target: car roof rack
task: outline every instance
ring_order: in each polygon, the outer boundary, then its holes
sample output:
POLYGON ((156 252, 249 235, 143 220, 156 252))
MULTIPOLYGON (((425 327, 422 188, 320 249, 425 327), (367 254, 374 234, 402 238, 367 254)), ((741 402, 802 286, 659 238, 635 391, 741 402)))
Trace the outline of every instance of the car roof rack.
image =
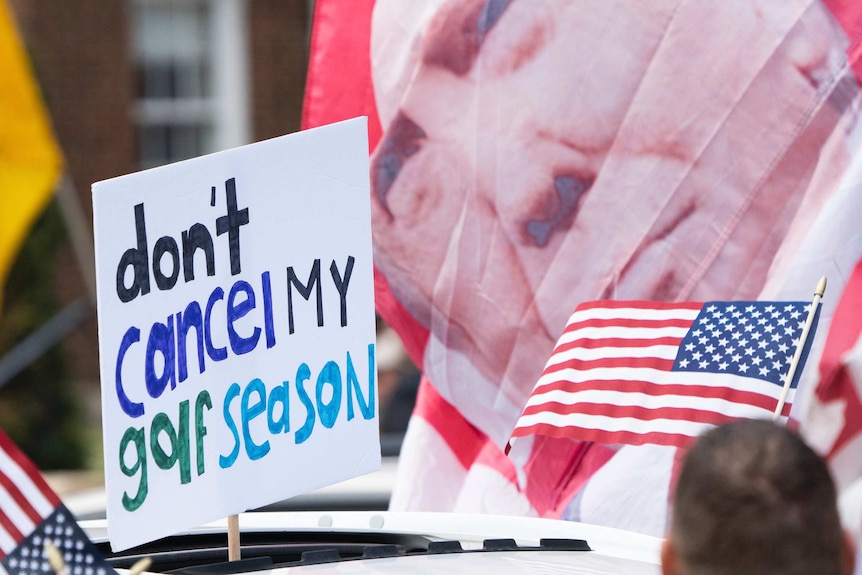
POLYGON ((435 540, 421 535, 380 532, 371 533, 305 532, 252 532, 243 532, 241 548, 242 560, 228 562, 227 542, 224 534, 208 533, 168 537, 118 553, 112 553, 106 542, 99 545, 109 564, 116 568, 129 568, 140 559, 148 558, 153 562, 147 571, 178 575, 224 575, 269 570, 276 568, 411 555, 476 553, 545 550, 584 552, 592 550, 587 542, 579 539, 542 539, 539 546, 521 546, 513 539, 485 539, 481 548, 464 549, 458 540, 435 540))

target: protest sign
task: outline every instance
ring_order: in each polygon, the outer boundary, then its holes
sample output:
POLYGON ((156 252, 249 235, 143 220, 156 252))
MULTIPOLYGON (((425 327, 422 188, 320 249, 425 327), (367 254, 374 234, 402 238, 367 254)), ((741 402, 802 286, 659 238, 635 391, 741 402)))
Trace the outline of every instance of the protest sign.
POLYGON ((377 469, 380 463, 376 392, 375 335, 366 119, 359 118, 93 184, 99 334, 108 526, 113 549, 120 550, 206 522, 280 500, 377 469))

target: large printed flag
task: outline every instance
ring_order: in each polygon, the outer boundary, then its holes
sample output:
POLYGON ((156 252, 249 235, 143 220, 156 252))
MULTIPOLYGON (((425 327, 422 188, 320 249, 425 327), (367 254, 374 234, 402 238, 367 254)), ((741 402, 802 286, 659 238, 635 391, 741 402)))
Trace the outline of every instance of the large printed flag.
POLYGON ((690 301, 799 299, 799 288, 827 274, 841 297, 825 302, 810 363, 792 400, 801 431, 828 457, 842 487, 862 476, 862 343, 858 305, 862 274, 852 272, 862 257, 862 163, 860 106, 862 93, 862 3, 839 0, 767 0, 763 2, 633 2, 450 0, 317 0, 303 122, 307 128, 360 115, 369 116, 376 276, 375 299, 379 313, 399 334, 424 376, 401 453, 392 509, 530 514, 575 519, 663 536, 677 450, 674 446, 610 444, 537 434, 518 440, 507 458, 502 452, 575 304, 590 300, 690 301))
POLYGON ((69 575, 106 575, 115 573, 77 523, 74 517, 48 485, 37 469, 4 433, 0 430, 0 572, 4 571, 10 575, 55 574, 45 553, 46 542, 51 542, 59 551, 69 575))
POLYGON ((56 143, 24 50, 5 0, 0 0, 0 69, 3 75, 0 85, 0 303, 2 303, 2 286, 19 248, 30 227, 50 198, 62 165, 61 154, 56 143))
MULTIPOLYGON (((647 443, 685 447, 707 428, 732 419, 772 417, 781 399, 785 380, 802 337, 811 304, 804 302, 700 302, 669 303, 634 301, 599 301, 580 304, 572 315, 513 432, 514 437, 539 434, 612 444, 617 443, 640 445, 647 443)), ((805 357, 803 352, 781 413, 788 415, 805 357)))

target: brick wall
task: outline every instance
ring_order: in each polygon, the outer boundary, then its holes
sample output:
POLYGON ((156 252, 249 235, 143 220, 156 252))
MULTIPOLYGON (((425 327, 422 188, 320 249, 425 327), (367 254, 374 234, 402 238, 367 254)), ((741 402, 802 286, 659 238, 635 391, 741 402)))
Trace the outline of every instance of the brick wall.
MULTIPOLYGON (((81 208, 91 228, 92 208, 89 189, 92 182, 132 171, 136 167, 132 125, 129 121, 129 103, 131 96, 131 81, 128 51, 125 3, 114 0, 91 0, 87 2, 58 2, 51 0, 15 0, 11 5, 15 12, 60 145, 65 156, 67 172, 76 189, 81 208)), ((98 386, 98 365, 96 323, 94 317, 66 339, 63 345, 71 377, 98 386)), ((54 262, 58 280, 56 291, 60 305, 64 305, 87 295, 84 279, 71 247, 67 245, 61 249, 54 262)))
POLYGON ((249 6, 251 67, 252 85, 252 115, 253 139, 257 141, 293 132, 299 130, 307 64, 308 23, 310 18, 307 2, 300 0, 253 0, 249 6))
MULTIPOLYGON (((130 114, 134 88, 127 17, 128 2, 117 0, 89 0, 85 2, 70 2, 63 0, 8 0, 20 26, 51 116, 57 137, 66 157, 68 169, 90 228, 92 224, 90 186, 93 182, 137 170, 135 134, 130 114)), ((252 125, 252 136, 255 141, 299 130, 306 68, 309 9, 306 0, 248 0, 252 125)), ((72 380, 96 392, 99 380, 96 322, 94 317, 64 341, 63 347, 72 380)), ((62 305, 86 296, 85 281, 70 246, 64 246, 54 263, 58 279, 55 292, 62 305)))

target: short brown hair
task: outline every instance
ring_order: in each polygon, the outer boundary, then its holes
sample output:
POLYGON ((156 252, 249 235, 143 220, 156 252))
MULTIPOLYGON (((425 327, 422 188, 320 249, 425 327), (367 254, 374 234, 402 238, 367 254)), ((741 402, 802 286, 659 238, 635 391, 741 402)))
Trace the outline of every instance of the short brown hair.
POLYGON ((796 574, 840 575, 842 567, 843 535, 837 508, 836 489, 825 462, 794 432, 768 421, 742 420, 710 430, 698 439, 686 455, 675 491, 670 537, 684 571, 693 575, 796 574))

